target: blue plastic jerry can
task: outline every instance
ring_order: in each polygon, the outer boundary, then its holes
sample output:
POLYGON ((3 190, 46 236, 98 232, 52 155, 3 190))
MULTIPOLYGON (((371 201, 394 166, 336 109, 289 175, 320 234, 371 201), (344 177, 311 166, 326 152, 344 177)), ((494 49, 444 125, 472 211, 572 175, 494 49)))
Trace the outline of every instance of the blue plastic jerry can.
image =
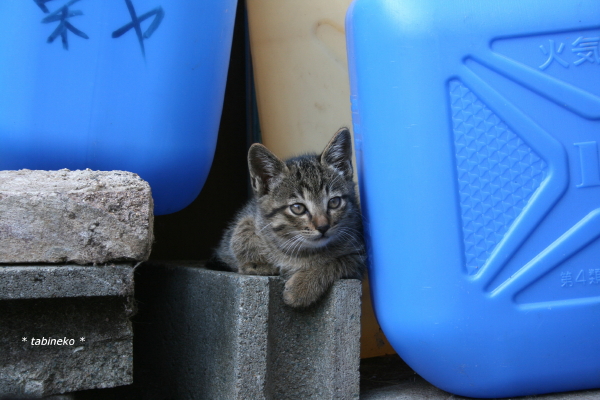
POLYGON ((122 170, 136 172, 152 186, 156 214, 172 213, 188 205, 200 192, 212 163, 223 101, 237 0, 2 0, 0 6, 0 169, 73 169, 122 170))
POLYGON ((452 393, 473 397, 506 397, 600 387, 600 13, 598 0, 356 0, 347 13, 347 33, 356 154, 370 261, 369 276, 376 315, 390 343, 415 371, 433 384, 452 393))

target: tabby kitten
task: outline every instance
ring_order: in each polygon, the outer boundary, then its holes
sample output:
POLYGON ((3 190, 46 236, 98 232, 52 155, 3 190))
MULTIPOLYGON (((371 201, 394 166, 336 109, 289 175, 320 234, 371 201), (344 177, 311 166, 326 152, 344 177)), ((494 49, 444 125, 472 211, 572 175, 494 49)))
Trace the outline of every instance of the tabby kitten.
POLYGON ((252 145, 247 156, 254 197, 237 215, 233 223, 226 231, 212 259, 229 270, 252 275, 275 275, 279 273, 285 279, 284 302, 293 307, 305 307, 317 301, 335 280, 342 278, 362 278, 365 268, 365 254, 362 230, 362 223, 353 180, 351 137, 348 129, 343 128, 336 133, 321 155, 306 155, 282 161, 261 144, 252 145))

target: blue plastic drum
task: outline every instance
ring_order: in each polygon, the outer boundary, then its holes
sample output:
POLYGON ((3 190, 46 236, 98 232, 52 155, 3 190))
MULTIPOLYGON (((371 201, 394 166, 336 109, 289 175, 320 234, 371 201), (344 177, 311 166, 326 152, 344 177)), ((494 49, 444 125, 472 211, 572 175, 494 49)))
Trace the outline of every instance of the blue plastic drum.
POLYGON ((200 192, 212 163, 223 101, 237 0, 2 0, 0 7, 0 163, 0 169, 71 169, 124 170, 136 172, 152 186, 156 214, 172 213, 188 205, 200 192))
POLYGON ((443 390, 470 397, 504 397, 600 387, 600 30, 600 7, 597 0, 357 0, 348 12, 347 26, 354 130, 363 208, 370 255, 370 280, 375 311, 384 333, 401 357, 418 373, 443 390))

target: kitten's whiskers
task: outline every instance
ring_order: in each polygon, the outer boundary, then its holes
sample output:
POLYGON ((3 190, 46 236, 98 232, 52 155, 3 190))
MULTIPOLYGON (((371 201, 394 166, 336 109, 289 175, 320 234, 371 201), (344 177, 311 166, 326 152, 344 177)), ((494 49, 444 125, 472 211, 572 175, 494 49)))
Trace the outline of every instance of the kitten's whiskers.
POLYGON ((272 222, 268 224, 267 224, 258 231, 258 233, 260 233, 265 229, 274 223, 272 222))
POLYGON ((297 245, 302 243, 302 239, 301 234, 297 234, 282 244, 280 248, 283 253, 288 255, 293 254, 294 251, 297 245))
POLYGON ((292 251, 292 256, 294 259, 298 255, 300 250, 302 247, 303 241, 302 236, 294 248, 293 252, 292 251), (294 254, 295 251, 296 254, 294 254))
POLYGON ((350 232, 351 229, 357 231, 357 230, 351 228, 343 227, 338 230, 338 234, 348 240, 354 248, 354 250, 358 253, 362 253, 360 252, 364 251, 360 241, 350 232))

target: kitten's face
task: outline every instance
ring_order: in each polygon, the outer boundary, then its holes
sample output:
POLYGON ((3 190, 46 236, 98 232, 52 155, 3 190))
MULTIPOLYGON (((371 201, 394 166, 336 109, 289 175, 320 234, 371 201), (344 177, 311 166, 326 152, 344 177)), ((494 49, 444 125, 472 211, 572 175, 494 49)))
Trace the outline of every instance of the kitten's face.
POLYGON ((311 155, 294 158, 276 165, 263 181, 252 183, 257 193, 260 213, 261 234, 268 236, 281 251, 292 256, 298 256, 331 247, 360 247, 362 236, 360 215, 356 201, 355 186, 352 179, 351 154, 349 134, 346 130, 343 137, 338 133, 321 156, 311 155))
POLYGON ((290 254, 299 254, 307 250, 315 249, 330 245, 338 245, 346 239, 352 241, 357 233, 353 231, 359 217, 358 210, 355 201, 354 185, 352 181, 348 181, 332 169, 321 165, 313 159, 305 158, 292 160, 287 163, 288 171, 269 196, 260 200, 260 207, 265 225, 269 224, 268 231, 283 252, 290 254))

